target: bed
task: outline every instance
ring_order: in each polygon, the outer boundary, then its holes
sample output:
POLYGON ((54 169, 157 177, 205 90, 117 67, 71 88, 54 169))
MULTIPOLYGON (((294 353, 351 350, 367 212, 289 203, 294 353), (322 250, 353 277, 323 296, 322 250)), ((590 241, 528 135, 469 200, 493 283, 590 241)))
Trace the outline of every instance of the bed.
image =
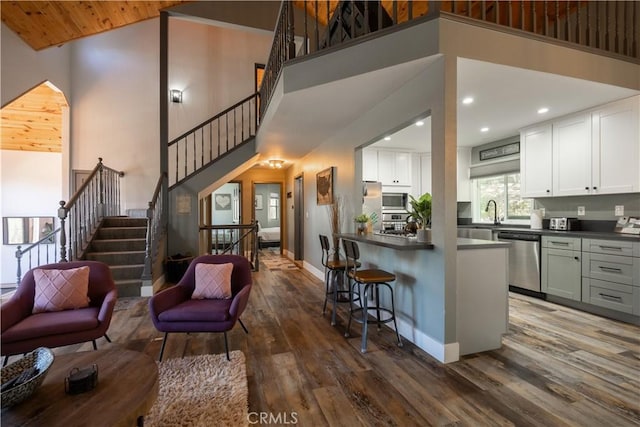
POLYGON ((258 234, 259 248, 273 247, 280 246, 280 227, 270 227, 266 228, 262 227, 258 223, 258 234))

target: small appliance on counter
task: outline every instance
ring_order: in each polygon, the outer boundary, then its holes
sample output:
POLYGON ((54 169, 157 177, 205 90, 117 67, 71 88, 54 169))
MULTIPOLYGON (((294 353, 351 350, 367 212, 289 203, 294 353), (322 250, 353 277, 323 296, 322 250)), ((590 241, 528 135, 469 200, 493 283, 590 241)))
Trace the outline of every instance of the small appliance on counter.
POLYGON ((530 220, 530 228, 533 229, 542 229, 543 219, 542 210, 540 209, 534 209, 531 211, 530 220))
POLYGON ((573 231, 580 230, 580 222, 577 218, 559 217, 554 217, 550 219, 549 226, 549 230, 569 231, 573 231))

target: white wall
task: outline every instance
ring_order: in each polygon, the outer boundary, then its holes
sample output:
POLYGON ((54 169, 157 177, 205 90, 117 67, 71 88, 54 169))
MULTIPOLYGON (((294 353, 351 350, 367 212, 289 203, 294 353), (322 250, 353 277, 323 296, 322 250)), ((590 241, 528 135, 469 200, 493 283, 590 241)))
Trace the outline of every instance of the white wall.
POLYGON ((91 170, 96 164, 101 156, 105 165, 126 172, 122 184, 122 214, 127 209, 145 209, 152 195, 159 173, 159 58, 159 19, 152 19, 73 42, 71 58, 72 94, 70 103, 71 109, 71 168, 91 170))
POLYGON ((52 47, 38 51, 35 51, 24 42, 2 22, 1 27, 1 47, 0 51, 2 68, 0 69, 2 82, 1 99, 2 106, 20 96, 29 90, 47 80, 51 82, 68 96, 70 89, 69 63, 70 49, 67 44, 60 47, 52 47))
MULTIPOLYGON (((56 216, 57 208, 62 197, 62 162, 60 153, 49 153, 0 150, 1 177, 0 198, 1 204, 0 209, 2 217, 12 216, 19 217, 28 216, 45 217, 56 216)), ((17 267, 15 256, 17 245, 2 245, 1 260, 1 283, 15 283, 17 267)), ((53 245, 50 245, 50 262, 57 261, 57 254, 53 253, 53 245)), ((26 261, 22 263, 23 273, 29 268, 26 261)), ((55 217, 56 227, 60 224, 55 217)), ((27 245, 22 245, 24 250, 27 245)))

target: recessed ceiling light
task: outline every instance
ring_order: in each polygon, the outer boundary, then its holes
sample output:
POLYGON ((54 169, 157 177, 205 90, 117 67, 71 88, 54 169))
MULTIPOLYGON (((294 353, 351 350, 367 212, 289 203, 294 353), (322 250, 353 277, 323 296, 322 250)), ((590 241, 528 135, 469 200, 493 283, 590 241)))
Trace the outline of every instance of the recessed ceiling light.
POLYGON ((484 127, 479 130, 482 132, 487 132, 489 131, 489 127, 484 127))
POLYGON ((549 110, 550 109, 546 107, 542 107, 544 108, 541 108, 537 111, 539 115, 540 114, 544 114, 548 112, 549 110))
POLYGON ((384 138, 385 141, 390 141, 391 139, 391 137, 389 136, 387 136, 385 137, 384 138))
POLYGON ((474 102, 474 98, 470 97, 464 97, 462 101, 463 104, 470 104, 474 102))
POLYGON ((418 121, 414 124, 417 126, 423 126, 424 124, 424 122, 422 121, 418 121))

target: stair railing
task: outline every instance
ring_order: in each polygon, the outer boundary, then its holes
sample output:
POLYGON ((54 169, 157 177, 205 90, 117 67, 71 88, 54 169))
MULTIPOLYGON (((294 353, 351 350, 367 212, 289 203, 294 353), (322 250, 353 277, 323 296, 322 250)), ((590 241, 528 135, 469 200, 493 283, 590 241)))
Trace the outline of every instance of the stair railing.
POLYGON ((200 226, 201 240, 208 245, 207 253, 214 254, 232 254, 244 256, 251 262, 254 271, 259 271, 259 265, 258 226, 257 222, 253 221, 248 224, 204 225, 200 226))
POLYGON ((167 174, 163 172, 160 176, 157 182, 154 193, 151 200, 148 205, 147 214, 147 225, 146 238, 145 259, 144 268, 142 276, 142 281, 152 281, 152 268, 154 261, 158 254, 159 247, 159 243, 162 237, 166 232, 166 227, 163 220, 165 212, 162 195, 166 190, 167 174))
POLYGON ((113 169, 103 165, 103 159, 99 157, 99 162, 81 186, 68 202, 61 201, 57 216, 60 220, 60 261, 64 262, 82 259, 83 254, 104 217, 120 215, 120 179, 124 176, 124 172, 113 169))
POLYGON ((250 140, 256 133, 258 124, 257 113, 259 93, 254 93, 183 134, 168 143, 168 158, 172 160, 169 165, 169 189, 173 188, 219 159, 250 140))
POLYGON ((28 246, 23 251, 22 246, 18 245, 15 255, 17 263, 17 267, 16 286, 20 284, 22 276, 22 260, 25 255, 28 262, 27 271, 38 266, 55 262, 56 254, 58 252, 59 238, 57 238, 62 228, 57 228, 34 243, 28 246))

